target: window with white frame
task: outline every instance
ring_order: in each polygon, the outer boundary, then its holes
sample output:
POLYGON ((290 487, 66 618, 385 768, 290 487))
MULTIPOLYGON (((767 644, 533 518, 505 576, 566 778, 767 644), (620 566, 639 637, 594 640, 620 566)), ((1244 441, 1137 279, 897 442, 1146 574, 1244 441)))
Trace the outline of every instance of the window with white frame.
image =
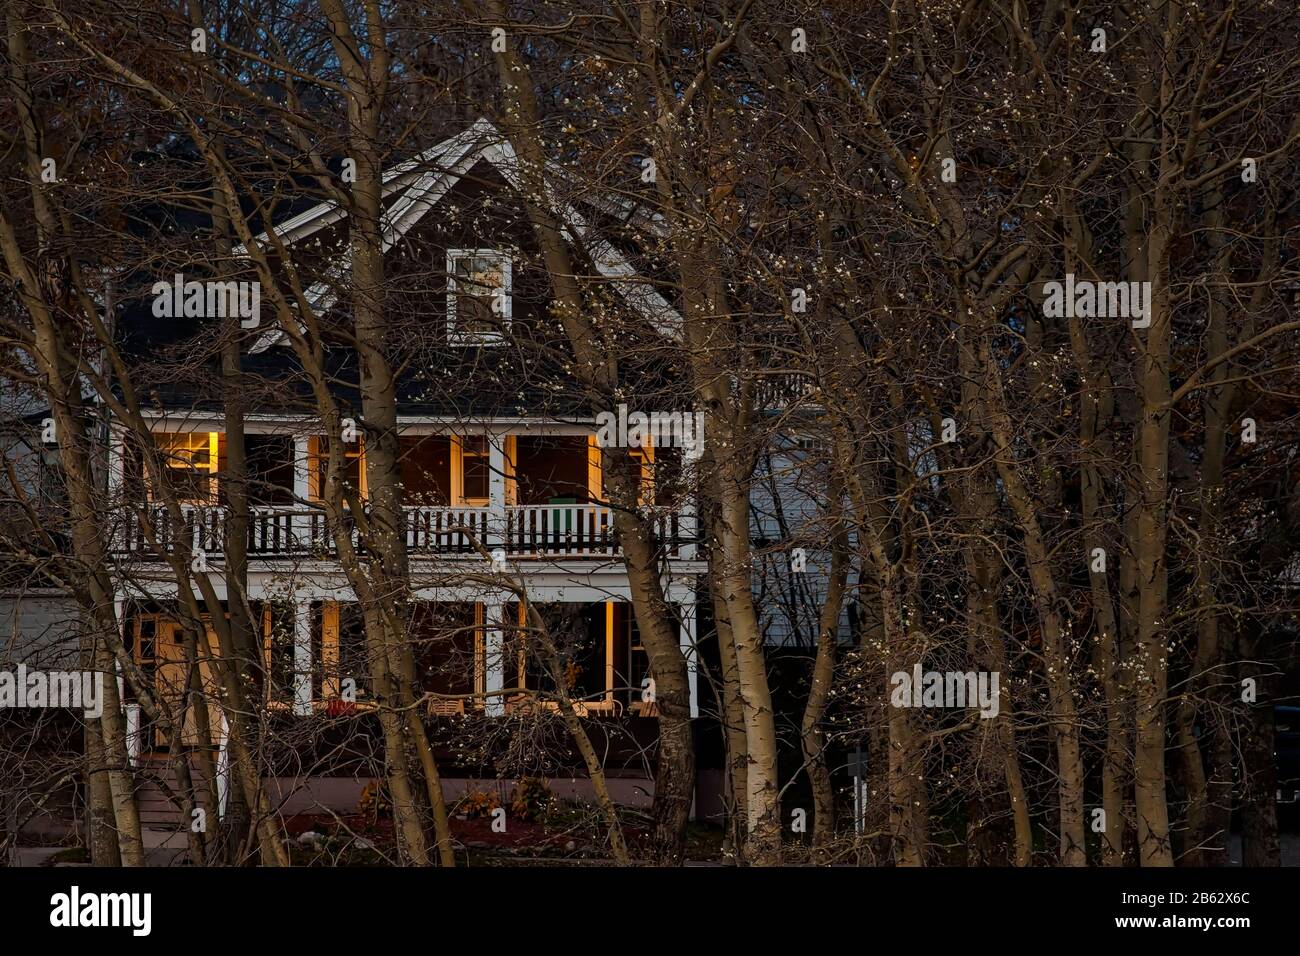
POLYGON ((156 435, 159 454, 172 482, 172 487, 179 501, 189 503, 213 503, 216 499, 216 477, 219 466, 220 434, 205 432, 184 432, 156 435))
POLYGON ((487 435, 471 435, 458 439, 461 463, 461 488, 460 497, 464 503, 474 505, 486 504, 490 495, 490 450, 487 435))
POLYGON ((489 249, 452 249, 447 252, 448 293, 447 298, 448 338, 453 345, 480 345, 501 343, 510 324, 512 308, 511 261, 503 251, 489 249))

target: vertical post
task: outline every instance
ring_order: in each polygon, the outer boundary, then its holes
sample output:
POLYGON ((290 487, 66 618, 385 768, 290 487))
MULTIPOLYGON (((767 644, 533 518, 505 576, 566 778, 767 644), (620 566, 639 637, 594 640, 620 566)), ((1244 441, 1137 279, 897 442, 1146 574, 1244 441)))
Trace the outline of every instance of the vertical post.
POLYGON ((306 503, 310 497, 310 477, 309 438, 305 436, 294 436, 293 464, 294 484, 294 511, 299 513, 294 515, 291 524, 292 550, 306 550, 310 548, 310 516, 305 513, 306 503))
MULTIPOLYGON (((504 604, 485 602, 484 607, 485 642, 485 693, 500 692, 504 687, 504 659, 505 645, 503 624, 505 609, 504 604)), ((485 715, 490 716, 503 716, 505 712, 504 696, 498 695, 485 698, 485 715)))
POLYGON ((693 560, 696 556, 696 524, 695 499, 692 495, 688 495, 683 503, 679 513, 677 525, 677 535, 680 540, 677 550, 678 556, 684 560, 693 560))
POLYGON ((108 451, 108 487, 110 502, 114 502, 124 482, 125 464, 125 449, 124 434, 120 429, 114 428, 111 433, 111 437, 108 451))
POLYGON ((134 766, 138 765, 142 750, 141 725, 141 708, 139 704, 132 703, 125 706, 126 719, 126 744, 127 756, 129 765, 134 766))
MULTIPOLYGON (((126 618, 127 605, 126 596, 120 592, 114 595, 114 609, 119 633, 118 638, 122 645, 126 647, 126 642, 128 622, 126 618)), ((127 698, 124 678, 121 661, 115 658, 113 663, 114 669, 114 679, 116 680, 119 706, 123 714, 127 713, 127 698)), ((135 653, 139 654, 139 650, 137 645, 135 653)), ((104 675, 107 680, 108 675, 104 675)))
POLYGON ((699 717, 698 690, 698 663, 696 649, 696 603, 693 597, 680 605, 681 625, 679 639, 682 652, 686 659, 690 704, 690 715, 693 719, 699 717))
POLYGON ((216 778, 218 794, 218 819, 224 819, 228 802, 229 784, 229 754, 228 743, 229 729, 225 716, 220 715, 220 740, 216 771, 216 778))
POLYGON ((115 427, 111 432, 108 449, 107 472, 107 505, 110 514, 121 515, 123 524, 119 525, 116 520, 112 521, 112 540, 116 542, 118 547, 128 547, 134 535, 130 534, 137 529, 128 529, 125 524, 136 520, 121 498, 125 471, 125 450, 124 433, 115 427))
POLYGON ((867 794, 866 789, 866 765, 860 742, 855 752, 850 758, 849 768, 853 783, 854 832, 859 835, 864 832, 867 794))
POLYGON ((310 604, 306 602, 298 602, 294 608, 294 714, 302 716, 310 715, 312 711, 312 649, 310 604))
POLYGON ((506 539, 507 480, 505 446, 506 439, 504 435, 490 432, 488 437, 489 459, 489 502, 488 535, 485 545, 489 550, 501 549, 508 550, 506 539))
POLYGON ((614 703, 615 666, 615 602, 607 601, 604 606, 605 618, 605 682, 606 692, 605 697, 606 703, 612 710, 614 703))
POLYGON ((16 788, 10 792, 7 787, 5 792, 0 792, 0 808, 3 808, 4 823, 2 832, 7 835, 9 847, 7 858, 7 866, 13 868, 21 866, 19 851, 18 831, 20 827, 18 815, 18 792, 16 788))

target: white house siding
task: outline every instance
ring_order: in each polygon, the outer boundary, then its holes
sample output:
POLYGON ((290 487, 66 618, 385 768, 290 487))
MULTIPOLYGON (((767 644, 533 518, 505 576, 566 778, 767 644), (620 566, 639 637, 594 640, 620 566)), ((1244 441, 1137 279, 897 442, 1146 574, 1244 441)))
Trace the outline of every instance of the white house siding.
MULTIPOLYGON (((828 536, 816 496, 821 490, 810 485, 816 478, 802 467, 798 448, 775 449, 768 460, 760 461, 751 492, 751 534, 757 555, 752 585, 766 642, 774 646, 811 645, 816 641, 817 622, 828 587, 830 555, 826 547, 828 536), (794 548, 803 547, 806 564, 803 574, 791 572, 794 548)), ((840 616, 839 635, 842 641, 850 638, 849 602, 853 593, 851 586, 840 616)))
POLYGON ((83 627, 81 613, 75 602, 66 595, 46 593, 0 594, 0 669, 10 670, 19 663, 50 669, 71 669, 78 666, 79 642, 83 627))

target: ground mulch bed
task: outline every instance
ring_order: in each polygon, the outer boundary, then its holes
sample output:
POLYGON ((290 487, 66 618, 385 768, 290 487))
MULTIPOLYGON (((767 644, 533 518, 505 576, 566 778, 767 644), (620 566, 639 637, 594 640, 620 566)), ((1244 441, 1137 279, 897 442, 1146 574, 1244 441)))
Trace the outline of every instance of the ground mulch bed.
MULTIPOLYGON (((589 826, 552 825, 515 819, 509 821, 505 832, 493 831, 491 817, 454 818, 450 821, 453 839, 458 849, 486 853, 565 855, 589 859, 607 856, 603 832, 594 832, 589 826)), ((315 832, 330 840, 347 840, 351 834, 368 841, 381 853, 391 855, 395 847, 394 826, 391 817, 382 815, 376 819, 362 814, 332 816, 328 814, 299 814, 285 819, 285 828, 290 838, 296 840, 304 833, 315 832)), ((636 828, 626 828, 624 833, 633 846, 644 837, 636 828)))

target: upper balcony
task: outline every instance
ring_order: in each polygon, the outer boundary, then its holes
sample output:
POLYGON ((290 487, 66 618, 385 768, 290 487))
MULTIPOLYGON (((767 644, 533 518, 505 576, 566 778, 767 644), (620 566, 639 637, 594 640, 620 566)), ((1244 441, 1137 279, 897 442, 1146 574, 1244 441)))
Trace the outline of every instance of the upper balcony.
MULTIPOLYGON (((479 546, 505 560, 600 560, 620 557, 611 508, 603 502, 603 454, 591 435, 489 433, 463 435, 403 434, 400 461, 404 498, 404 534, 408 553, 416 559, 483 559, 479 546)), ((159 462, 180 505, 179 521, 170 516, 164 497, 144 476, 152 471, 118 445, 116 481, 132 504, 114 535, 115 553, 156 561, 183 545, 196 555, 219 559, 226 553, 229 527, 225 490, 226 441, 220 432, 157 432, 159 462)), ((332 527, 321 502, 328 450, 325 438, 251 433, 247 437, 249 520, 245 549, 253 560, 337 560, 340 530, 360 552, 363 538, 349 512, 340 528, 332 527)), ((695 557, 696 527, 694 511, 679 490, 680 460, 649 448, 631 450, 642 466, 642 503, 669 558, 688 559, 695 557)), ((345 480, 365 507, 368 492, 365 447, 359 442, 344 446, 345 480)))

